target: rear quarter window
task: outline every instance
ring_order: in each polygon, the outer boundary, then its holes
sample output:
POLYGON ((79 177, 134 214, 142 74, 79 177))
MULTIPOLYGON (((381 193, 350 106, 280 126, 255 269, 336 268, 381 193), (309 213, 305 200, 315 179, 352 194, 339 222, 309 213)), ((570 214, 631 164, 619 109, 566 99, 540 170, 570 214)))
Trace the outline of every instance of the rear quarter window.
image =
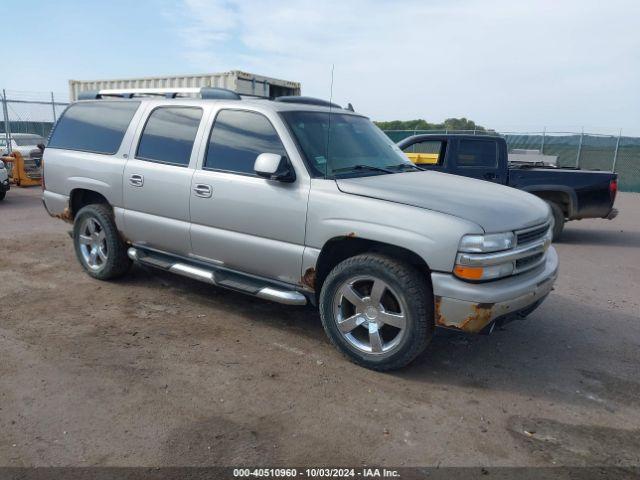
POLYGON ((117 152, 121 144, 126 131, 141 102, 119 101, 100 101, 98 102, 82 102, 71 105, 64 113, 56 125, 49 141, 48 148, 55 148, 84 151, 111 155, 117 152))

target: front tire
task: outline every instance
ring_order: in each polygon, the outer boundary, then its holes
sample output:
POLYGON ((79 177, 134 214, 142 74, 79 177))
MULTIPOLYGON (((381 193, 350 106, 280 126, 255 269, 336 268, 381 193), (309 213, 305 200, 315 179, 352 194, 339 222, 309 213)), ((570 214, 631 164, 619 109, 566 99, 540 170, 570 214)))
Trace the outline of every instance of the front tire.
POLYGON ((6 191, 2 191, 1 193, 0 191, 0 201, 4 200, 4 199, 6 195, 6 191))
POLYGON ((101 280, 108 280, 117 278, 125 274, 131 266, 131 261, 126 254, 126 246, 117 230, 111 209, 105 204, 93 204, 83 207, 77 214, 74 221, 73 237, 75 250, 78 260, 88 274, 94 278, 101 280))
POLYGON ((416 358, 426 347, 431 339, 434 329, 432 290, 424 275, 411 265, 383 255, 370 253, 348 258, 336 266, 330 273, 322 286, 319 302, 322 324, 331 342, 353 362, 370 369, 384 371, 402 368, 416 358))
POLYGON ((552 240, 556 241, 560 239, 564 227, 565 221, 565 216, 563 211, 561 207, 556 203, 551 201, 547 201, 547 202, 551 209, 554 220, 553 236, 552 240))

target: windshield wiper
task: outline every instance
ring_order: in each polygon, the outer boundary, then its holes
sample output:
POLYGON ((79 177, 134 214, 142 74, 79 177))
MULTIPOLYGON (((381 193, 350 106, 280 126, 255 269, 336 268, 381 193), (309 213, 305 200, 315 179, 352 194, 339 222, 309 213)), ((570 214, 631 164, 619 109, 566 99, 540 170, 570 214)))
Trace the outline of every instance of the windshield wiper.
POLYGON ((377 171, 385 173, 396 173, 393 171, 385 168, 364 164, 358 164, 353 166, 345 167, 333 170, 333 173, 350 171, 359 170, 364 170, 377 171))
POLYGON ((404 169, 407 168, 414 169, 412 170, 426 171, 426 169, 418 166, 414 164, 404 163, 400 164, 388 166, 390 168, 404 169))

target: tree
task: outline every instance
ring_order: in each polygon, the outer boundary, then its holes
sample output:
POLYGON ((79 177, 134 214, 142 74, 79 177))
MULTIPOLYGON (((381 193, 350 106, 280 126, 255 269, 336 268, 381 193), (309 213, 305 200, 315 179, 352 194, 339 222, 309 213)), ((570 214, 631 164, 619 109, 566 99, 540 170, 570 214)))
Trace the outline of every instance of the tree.
POLYGON ((448 118, 442 123, 430 123, 423 119, 411 120, 403 121, 397 120, 382 122, 374 122, 381 130, 465 130, 481 132, 486 132, 491 130, 476 124, 476 123, 463 117, 464 118, 448 118))

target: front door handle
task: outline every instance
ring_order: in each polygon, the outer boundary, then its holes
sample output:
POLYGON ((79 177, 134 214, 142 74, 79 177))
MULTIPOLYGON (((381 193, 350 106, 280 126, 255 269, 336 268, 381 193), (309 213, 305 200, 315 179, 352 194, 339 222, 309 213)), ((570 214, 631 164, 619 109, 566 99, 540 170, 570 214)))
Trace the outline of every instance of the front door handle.
POLYGON ((193 189, 195 195, 204 198, 210 198, 212 195, 212 189, 211 185, 205 184, 196 184, 193 189))
POLYGON ((131 174, 129 178, 129 183, 131 186, 138 187, 142 187, 144 183, 144 179, 143 175, 139 174, 131 174))
POLYGON ((491 172, 488 172, 483 175, 485 179, 490 180, 495 180, 497 177, 495 173, 491 172))

